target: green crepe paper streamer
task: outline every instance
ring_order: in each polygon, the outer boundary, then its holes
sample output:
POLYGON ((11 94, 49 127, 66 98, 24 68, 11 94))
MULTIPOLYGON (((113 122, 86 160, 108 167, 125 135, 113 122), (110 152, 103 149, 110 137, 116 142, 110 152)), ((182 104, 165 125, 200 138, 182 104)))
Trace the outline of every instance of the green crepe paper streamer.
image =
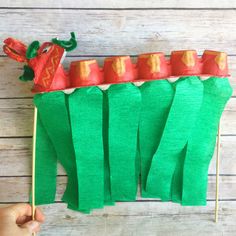
MULTIPOLYGON (((176 165, 176 166, 172 180, 172 185, 171 189, 172 189, 171 195, 171 199, 172 201, 177 203, 181 203, 182 196, 183 180, 183 171, 185 158, 186 154, 187 144, 186 145, 179 157, 179 159, 176 165)), ((193 185, 192 187, 194 187, 193 185)))
POLYGON ((75 210, 78 209, 78 185, 77 174, 74 150, 72 140, 72 136, 70 126, 68 113, 67 109, 66 96, 64 93, 59 91, 60 92, 53 92, 35 95, 34 102, 38 109, 38 112, 41 118, 43 125, 47 132, 52 142, 57 154, 57 158, 64 168, 68 176, 68 181, 65 192, 62 199, 63 201, 67 202, 69 207, 75 210))
POLYGON ((203 93, 203 86, 198 77, 194 76, 184 77, 176 82, 175 93, 173 101, 168 116, 161 140, 156 152, 153 157, 150 170, 149 171, 146 186, 146 191, 159 197, 164 201, 167 201, 171 199, 171 184, 176 165, 187 142, 201 105, 203 93))
POLYGON ((153 156, 159 144, 166 121, 172 102, 174 94, 174 90, 172 84, 167 80, 158 80, 144 83, 140 88, 142 99, 141 113, 140 117, 139 130, 139 145, 141 160, 141 183, 142 197, 155 197, 155 195, 152 196, 151 194, 145 191, 147 178, 153 156))
POLYGON ((131 83, 119 84, 110 86, 107 93, 108 94, 109 114, 109 159, 110 169, 111 191, 113 200, 124 201, 128 201, 135 200, 137 191, 137 172, 136 168, 137 162, 137 141, 138 125, 140 113, 141 101, 141 95, 139 89, 131 83))
MULTIPOLYGON (((57 163, 55 150, 42 124, 41 118, 38 113, 37 120, 36 145, 35 174, 35 204, 37 205, 54 203, 55 199, 56 189, 57 163)), ((32 193, 30 197, 30 202, 32 202, 32 193)))
POLYGON ((187 153, 185 159, 183 172, 183 186, 182 205, 206 205, 207 184, 208 178, 208 172, 209 164, 214 152, 215 144, 219 121, 222 113, 227 102, 232 94, 232 89, 227 78, 223 78, 211 77, 211 78, 203 82, 204 86, 204 90, 203 103, 200 110, 199 116, 190 139, 187 146, 187 153))
POLYGON ((103 92, 97 87, 88 87, 75 90, 69 97, 69 107, 73 142, 75 151, 79 188, 79 209, 84 210, 88 210, 96 208, 102 208, 104 203, 104 163, 103 140, 102 136, 103 124, 102 118, 103 112, 103 92))
POLYGON ((103 90, 103 135, 104 155, 104 204, 107 205, 114 205, 114 200, 112 199, 111 192, 110 170, 109 159, 109 148, 108 131, 109 119, 108 114, 109 116, 108 98, 107 91, 109 90, 105 90, 104 92, 103 90))

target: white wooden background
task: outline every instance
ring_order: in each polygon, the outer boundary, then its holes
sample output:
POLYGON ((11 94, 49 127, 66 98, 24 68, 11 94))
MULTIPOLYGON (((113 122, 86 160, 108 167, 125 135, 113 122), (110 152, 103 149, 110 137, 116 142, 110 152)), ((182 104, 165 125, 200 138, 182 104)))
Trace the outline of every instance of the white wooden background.
MULTIPOLYGON (((232 74, 231 85, 236 88, 236 0, 200 0, 196 1, 184 0, 93 0, 56 0, 33 0, 0 0, 0 42, 10 36, 19 38, 28 43, 36 39, 44 42, 56 36, 67 39, 70 31, 75 31, 78 35, 78 49, 68 54, 65 63, 66 67, 73 60, 90 57, 95 57, 101 64, 105 56, 121 54, 130 54, 134 59, 137 54, 150 51, 162 51, 169 55, 171 50, 186 49, 196 49, 200 55, 205 48, 226 51, 229 55, 229 62, 232 74)), ((65 173, 60 169, 58 175, 58 188, 57 203, 49 206, 42 206, 47 218, 40 235, 82 235, 91 236, 95 235, 124 236, 184 235, 188 236, 197 235, 224 235, 236 235, 236 108, 236 96, 235 91, 225 110, 222 121, 222 151, 220 181, 220 215, 218 224, 213 223, 215 184, 215 160, 212 161, 209 173, 209 184, 208 203, 207 207, 182 207, 176 204, 168 203, 162 203, 157 200, 143 200, 139 198, 136 202, 129 202, 119 203, 114 207, 107 207, 103 210, 98 210, 89 215, 82 214, 68 210, 60 200, 66 181, 65 173)), ((31 178, 31 144, 33 111, 30 85, 19 82, 17 78, 22 72, 23 66, 5 57, 0 48, 0 207, 11 203, 27 201, 31 178)))

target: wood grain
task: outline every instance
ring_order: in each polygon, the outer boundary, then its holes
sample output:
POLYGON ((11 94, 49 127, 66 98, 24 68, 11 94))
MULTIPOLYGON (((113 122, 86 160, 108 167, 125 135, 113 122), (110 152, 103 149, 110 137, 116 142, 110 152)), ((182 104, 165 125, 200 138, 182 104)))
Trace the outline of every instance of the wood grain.
MULTIPOLYGON (((31 185, 31 177, 1 177, 0 185, 0 189, 6 189, 9 191, 1 191, 0 196, 1 202, 27 202, 29 198, 29 193, 31 185)), ((219 199, 224 200, 236 200, 236 176, 220 176, 219 182, 220 184, 220 190, 219 199)), ((61 197, 64 192, 67 181, 67 176, 57 176, 57 192, 56 201, 60 201, 61 197)), ((212 201, 215 197, 215 176, 209 176, 208 193, 208 199, 212 201)), ((139 193, 138 200, 142 200, 139 193)), ((148 199, 143 199, 144 201, 148 199)), ((152 198, 148 200, 153 200, 152 198)))
POLYGON ((157 1, 153 0, 128 0, 130 1, 122 0, 117 1, 115 0, 105 0, 101 1, 97 0, 72 0, 74 1, 59 0, 55 1, 51 0, 33 0, 35 1, 27 0, 18 0, 10 1, 12 0, 7 0, 0 3, 0 7, 27 7, 58 8, 88 8, 92 9, 97 8, 95 9, 104 8, 114 8, 118 9, 123 8, 129 8, 133 9, 140 8, 198 8, 196 9, 203 8, 220 8, 218 9, 227 8, 232 8, 236 7, 235 1, 229 0, 220 0, 222 1, 214 0, 209 1, 201 0, 195 1, 181 0, 175 1, 177 0, 161 0, 157 1))
MULTIPOLYGON (((33 103, 31 98, 27 99, 0 99, 0 137, 15 137, 32 136, 33 108, 33 103)), ((236 98, 231 98, 228 103, 223 114, 222 121, 222 135, 236 135, 236 121, 235 116, 236 110, 236 98)))
MULTIPOLYGON (((10 36, 17 38, 28 44, 34 40, 38 40, 44 42, 54 37, 58 37, 62 39, 68 39, 70 31, 75 31, 78 35, 78 41, 79 45, 77 49, 70 53, 70 55, 100 55, 101 53, 105 55, 130 54, 136 55, 148 51, 162 51, 168 55, 173 50, 184 49, 196 49, 200 55, 206 48, 231 53, 235 53, 236 43, 236 29, 233 24, 236 20, 236 15, 234 10, 221 11, 209 10, 201 11, 201 18, 197 10, 154 10, 149 11, 139 10, 126 10, 122 11, 112 10, 99 10, 95 11, 83 10, 37 9, 23 10, 25 9, 0 9, 0 22, 7 22, 7 25, 3 24, 0 36, 0 42, 10 36)), ((1 55, 3 50, 0 50, 1 55)))
MULTIPOLYGON (((0 158, 1 162, 0 169, 0 177, 17 176, 31 176, 31 156, 32 138, 0 138, 0 158)), ((221 150, 220 169, 220 175, 236 175, 236 154, 234 146, 236 142, 236 136, 222 136, 221 150)), ((209 170, 209 174, 215 174, 215 156, 214 154, 209 170)), ((59 164, 58 169, 58 175, 65 175, 65 172, 59 164)))
MULTIPOLYGON (((220 187, 220 215, 218 224, 214 224, 214 199, 215 177, 215 158, 210 165, 208 207, 182 207, 176 204, 158 202, 151 199, 144 201, 140 198, 135 202, 123 202, 101 210, 95 210, 91 215, 86 215, 66 209, 66 205, 60 202, 42 207, 46 215, 46 222, 42 227, 42 232, 38 235, 83 236, 141 236, 145 235, 152 236, 157 235, 174 236, 236 236, 236 154, 235 150, 236 132, 236 78, 236 30, 235 26, 236 18, 235 11, 236 1, 228 0, 201 0, 197 1, 181 0, 132 0, 128 1, 124 0, 117 1, 113 0, 74 0, 70 1, 62 0, 55 1, 51 0, 6 0, 0 2, 0 19, 2 23, 0 31, 0 42, 10 36, 18 38, 28 44, 36 39, 42 42, 48 41, 55 37, 67 39, 70 31, 75 31, 78 35, 78 48, 73 52, 69 53, 64 64, 66 68, 71 61, 81 59, 95 57, 101 66, 105 57, 111 55, 132 55, 135 62, 137 54, 152 51, 162 51, 169 56, 171 50, 186 49, 196 49, 200 55, 204 49, 210 49, 224 51, 229 54, 229 64, 232 76, 230 80, 234 90, 234 96, 228 104, 223 116, 223 127, 220 187)), ((27 201, 31 180, 30 175, 31 153, 32 120, 33 114, 31 84, 18 81, 17 77, 21 75, 23 65, 15 62, 3 56, 2 44, 0 50, 0 178, 0 207, 19 201, 27 201)), ((58 176, 57 201, 59 201, 66 185, 66 178, 64 170, 59 165, 58 176)))
MULTIPOLYGON (((176 204, 155 202, 117 203, 116 206, 107 207, 102 210, 95 210, 90 215, 86 215, 66 209, 66 205, 62 203, 44 206, 42 208, 46 215, 46 222, 42 226, 42 231, 38 236, 54 236, 59 234, 61 236, 75 236, 81 235, 96 236, 100 235, 105 236, 141 236, 145 235, 152 236, 162 235, 173 236, 207 236, 211 235, 218 236, 232 236, 236 234, 236 227, 235 223, 236 217, 236 202, 220 202, 220 214, 219 223, 215 224, 213 220, 214 202, 208 202, 208 207, 182 207, 176 204)), ((8 206, 6 203, 1 206, 8 206)))
POLYGON ((205 236, 210 234, 215 235, 234 235, 236 231, 235 220, 235 215, 236 209, 235 204, 230 205, 226 202, 220 203, 221 210, 220 221, 216 226, 212 220, 213 207, 214 203, 210 202, 207 207, 179 207, 178 205, 169 203, 145 202, 133 203, 119 203, 114 207, 107 207, 103 210, 94 211, 91 216, 85 217, 80 214, 65 210, 64 205, 60 204, 61 205, 46 207, 44 208, 46 212, 51 213, 49 220, 50 227, 45 226, 45 234, 42 231, 42 235, 55 235, 52 228, 56 227, 63 228, 64 232, 60 235, 84 235, 94 236, 96 235, 115 236, 122 235, 129 236, 133 235, 138 236, 148 235, 149 236, 159 235, 176 236, 192 236, 203 235, 205 236), (57 219, 55 213, 59 211, 61 212, 60 216, 57 219), (69 221, 71 225, 65 224, 69 221))

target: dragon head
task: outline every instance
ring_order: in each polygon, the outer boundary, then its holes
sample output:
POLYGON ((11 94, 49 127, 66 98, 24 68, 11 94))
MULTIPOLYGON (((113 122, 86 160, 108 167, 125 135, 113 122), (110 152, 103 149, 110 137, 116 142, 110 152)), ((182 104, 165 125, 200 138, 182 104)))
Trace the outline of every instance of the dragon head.
POLYGON ((64 58, 65 52, 70 51, 76 48, 77 44, 74 32, 72 32, 71 37, 68 41, 64 40, 60 40, 54 37, 51 42, 46 42, 40 45, 39 41, 33 41, 28 47, 21 42, 15 39, 11 38, 7 38, 4 42, 3 50, 9 57, 19 62, 25 62, 23 75, 18 78, 23 81, 34 81, 33 92, 42 92, 63 89, 67 88, 69 86, 69 82, 67 74, 62 67, 61 62, 64 58))

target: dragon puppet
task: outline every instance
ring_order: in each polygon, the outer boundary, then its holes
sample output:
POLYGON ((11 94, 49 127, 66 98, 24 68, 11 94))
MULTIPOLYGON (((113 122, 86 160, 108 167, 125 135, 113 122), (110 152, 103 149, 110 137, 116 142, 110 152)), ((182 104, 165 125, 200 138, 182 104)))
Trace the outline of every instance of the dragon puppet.
POLYGON ((137 64, 133 64, 129 56, 118 56, 105 59, 103 68, 99 68, 97 61, 92 59, 88 60, 73 61, 70 66, 69 73, 64 69, 62 63, 65 57, 65 52, 71 51, 77 47, 77 43, 74 32, 71 32, 71 37, 68 41, 54 38, 50 42, 46 42, 40 45, 39 41, 33 41, 28 47, 19 40, 12 38, 7 38, 4 42, 3 51, 11 58, 17 61, 26 63, 23 75, 18 78, 23 81, 34 81, 33 92, 46 92, 84 86, 107 84, 113 84, 134 81, 146 81, 174 77, 192 75, 209 75, 224 76, 228 75, 227 53, 206 50, 201 58, 199 59, 195 50, 172 51, 170 60, 166 60, 164 54, 160 52, 154 53, 146 53, 138 56, 137 64))
POLYGON ((118 201, 132 201, 136 199, 139 181, 141 185, 141 197, 146 198, 158 198, 164 201, 171 201, 186 205, 206 205, 207 199, 208 170, 214 151, 219 121, 224 108, 232 93, 232 89, 228 80, 227 53, 206 50, 200 58, 195 50, 173 51, 168 60, 162 52, 146 53, 137 56, 137 63, 133 63, 129 56, 117 56, 105 58, 102 69, 94 59, 72 61, 68 71, 64 70, 61 63, 66 52, 75 49, 77 44, 75 34, 71 32, 71 38, 67 41, 54 38, 49 42, 41 44, 37 41, 32 42, 28 47, 18 40, 11 38, 5 39, 4 51, 9 57, 19 62, 25 62, 24 72, 20 79, 24 81, 33 81, 34 103, 38 111, 36 143, 36 204, 46 204, 55 202, 56 190, 57 160, 61 163, 67 174, 68 180, 62 200, 68 204, 68 208, 87 213, 96 208, 101 208, 105 205, 111 205, 118 201), (70 88, 76 88, 68 92, 62 91, 70 88), (110 86, 97 86, 106 84, 110 86))

